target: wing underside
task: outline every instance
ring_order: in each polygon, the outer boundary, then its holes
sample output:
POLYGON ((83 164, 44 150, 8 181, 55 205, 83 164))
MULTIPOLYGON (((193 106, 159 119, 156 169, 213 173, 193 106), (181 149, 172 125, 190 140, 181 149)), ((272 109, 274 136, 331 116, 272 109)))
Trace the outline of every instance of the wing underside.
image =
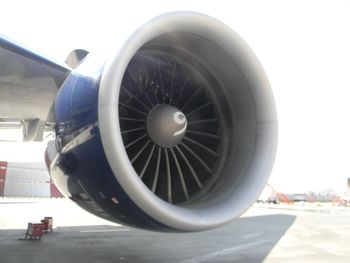
POLYGON ((40 134, 36 134, 45 129, 46 124, 54 123, 53 104, 55 96, 59 88, 69 74, 70 70, 64 66, 54 62, 1 36, 0 37, 0 128, 7 129, 14 126, 14 123, 24 124, 25 140, 40 139, 40 134))

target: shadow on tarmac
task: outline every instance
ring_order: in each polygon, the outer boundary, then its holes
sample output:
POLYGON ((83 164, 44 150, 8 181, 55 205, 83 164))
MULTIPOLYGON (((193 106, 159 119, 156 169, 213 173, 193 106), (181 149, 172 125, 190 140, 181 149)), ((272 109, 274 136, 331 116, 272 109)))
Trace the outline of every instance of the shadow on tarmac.
POLYGON ((19 241, 18 239, 24 236, 25 229, 0 230, 0 262, 13 263, 11 262, 41 263, 72 262, 77 263, 138 262, 180 262, 184 263, 213 262, 262 262, 295 221, 296 216, 276 214, 278 215, 268 215, 238 218, 233 222, 221 228, 209 231, 196 233, 175 234, 159 233, 137 230, 131 228, 111 226, 94 226, 60 227, 55 228, 54 232, 45 234, 40 241, 19 241))

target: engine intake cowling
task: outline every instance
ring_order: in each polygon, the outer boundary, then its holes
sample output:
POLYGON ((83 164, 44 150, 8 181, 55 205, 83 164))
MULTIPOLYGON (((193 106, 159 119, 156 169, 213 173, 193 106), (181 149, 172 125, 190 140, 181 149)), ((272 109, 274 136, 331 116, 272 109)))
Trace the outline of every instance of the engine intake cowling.
MULTIPOLYGON (((274 100, 267 78, 256 57, 239 36, 221 22, 201 14, 186 12, 179 12, 161 16, 147 23, 134 33, 103 67, 100 77, 85 77, 89 74, 73 74, 65 83, 56 99, 57 137, 55 146, 51 146, 51 152, 57 152, 51 164, 52 176, 66 195, 88 210, 107 219, 143 228, 165 231, 200 231, 223 225, 244 212, 256 199, 267 182, 274 160, 277 141, 277 124, 274 100)), ((88 58, 82 64, 90 63, 88 58)))

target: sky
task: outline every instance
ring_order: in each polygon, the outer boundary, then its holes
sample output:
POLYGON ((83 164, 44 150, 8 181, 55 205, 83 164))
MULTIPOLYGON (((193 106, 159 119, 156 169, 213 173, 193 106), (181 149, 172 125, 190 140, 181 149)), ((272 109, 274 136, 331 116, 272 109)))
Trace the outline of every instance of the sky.
MULTIPOLYGON (((346 189, 346 181, 350 174, 350 35, 350 2, 342 1, 271 1, 202 1, 103 1, 14 1, 3 2, 0 20, 0 33, 9 37, 59 61, 63 61, 72 49, 83 48, 93 52, 105 52, 113 49, 113 44, 128 36, 138 27, 153 17, 170 11, 189 10, 200 12, 214 17, 227 24, 243 38, 257 55, 269 78, 276 102, 279 124, 279 143, 275 164, 269 183, 279 191, 289 193, 313 190, 318 191, 328 188, 333 188, 339 191, 346 189)), ((0 143, 0 159, 28 161, 41 161, 45 145, 41 144, 16 144, 0 143)))

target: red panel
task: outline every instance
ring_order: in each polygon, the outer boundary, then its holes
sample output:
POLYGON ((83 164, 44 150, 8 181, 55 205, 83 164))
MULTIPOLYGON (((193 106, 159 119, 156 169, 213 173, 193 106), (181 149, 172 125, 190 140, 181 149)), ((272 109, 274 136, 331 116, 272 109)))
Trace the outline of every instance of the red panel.
POLYGON ((51 182, 50 185, 51 197, 63 197, 62 193, 60 192, 53 182, 51 182))
POLYGON ((6 176, 7 166, 7 162, 0 161, 0 196, 4 196, 4 192, 6 176))
POLYGON ((45 226, 43 223, 33 223, 29 222, 28 225, 26 236, 27 239, 28 235, 30 238, 42 238, 40 237, 44 234, 43 233, 45 226))
POLYGON ((5 181, 5 177, 4 177, 0 175, 0 196, 4 196, 5 181))

